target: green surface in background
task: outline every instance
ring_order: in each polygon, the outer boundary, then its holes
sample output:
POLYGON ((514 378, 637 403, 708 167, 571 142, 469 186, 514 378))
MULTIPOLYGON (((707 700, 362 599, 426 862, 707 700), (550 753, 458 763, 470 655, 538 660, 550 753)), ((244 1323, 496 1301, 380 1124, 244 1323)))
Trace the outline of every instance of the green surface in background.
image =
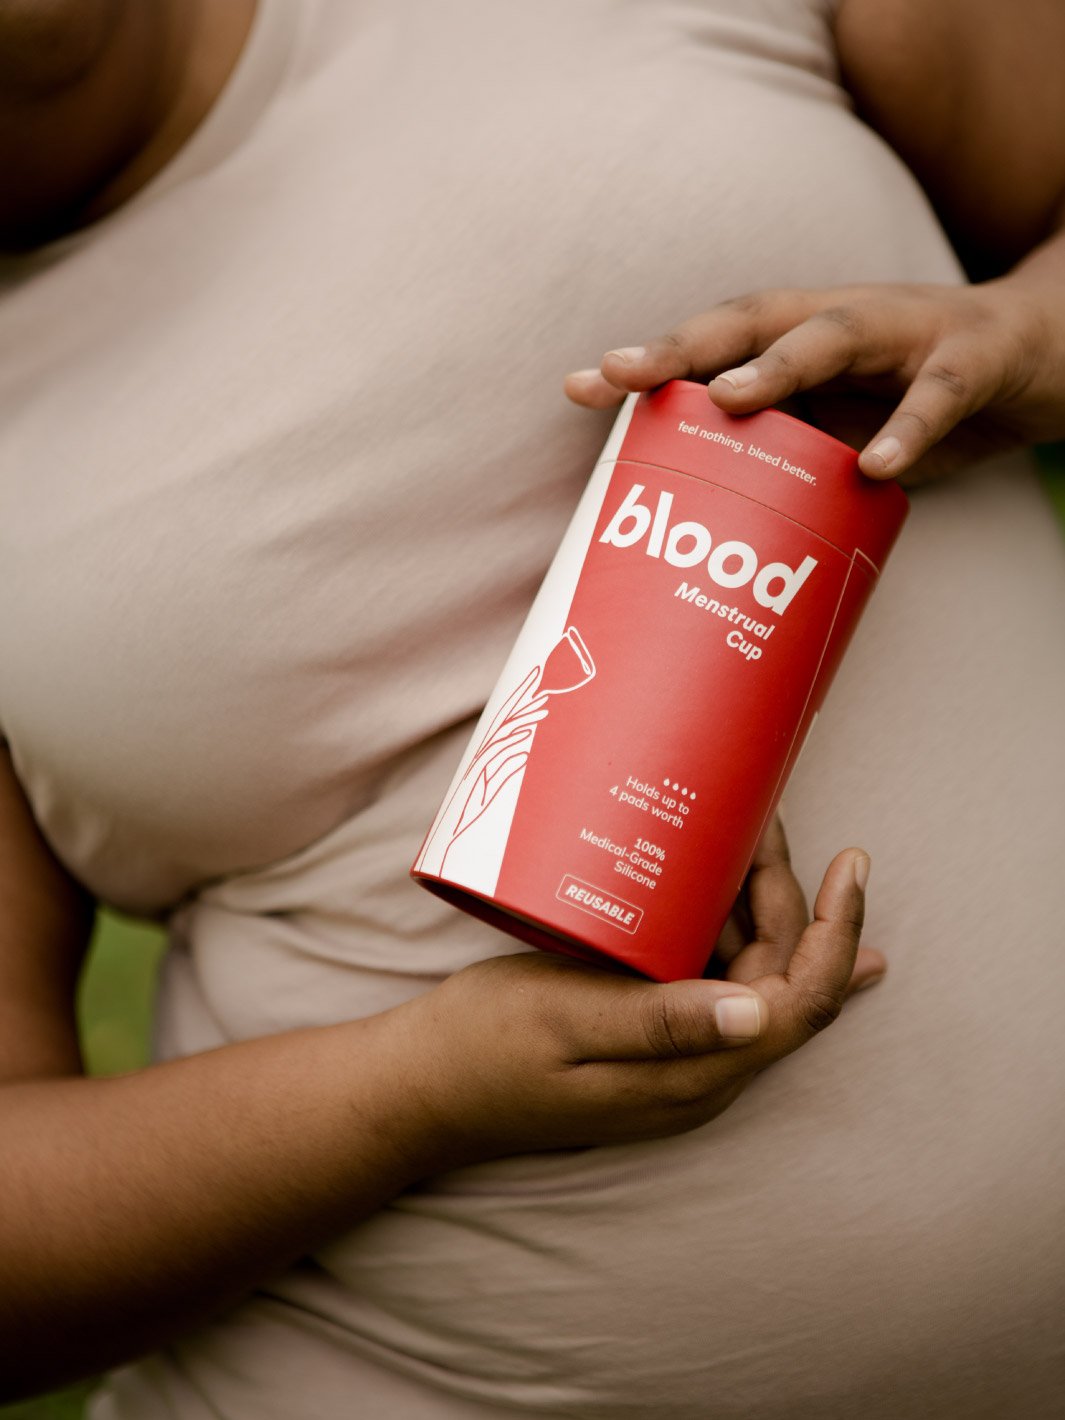
POLYGON ((1043 481, 1062 526, 1065 531, 1065 443, 1049 446, 1045 446, 1037 450, 1043 481))
MULTIPOLYGON (((156 974, 163 949, 162 930, 102 912, 81 986, 79 1005, 79 1019, 87 1068, 94 1074, 111 1074, 137 1068, 147 1062, 151 1004, 156 974)), ((85 1385, 50 1396, 0 1409, 1 1420, 80 1420, 91 1386, 85 1385)), ((1045 485, 1065 532, 1065 444, 1039 450, 1045 485)))
POLYGON ((6 1420, 82 1420, 85 1404, 94 1387, 90 1383, 38 1399, 0 1408, 0 1415, 6 1420))
POLYGON ((157 971, 166 943, 162 928, 103 911, 98 915, 97 927, 79 989, 79 1029, 87 1071, 94 1075, 109 1075, 138 1068, 148 1063, 150 1023, 157 971))

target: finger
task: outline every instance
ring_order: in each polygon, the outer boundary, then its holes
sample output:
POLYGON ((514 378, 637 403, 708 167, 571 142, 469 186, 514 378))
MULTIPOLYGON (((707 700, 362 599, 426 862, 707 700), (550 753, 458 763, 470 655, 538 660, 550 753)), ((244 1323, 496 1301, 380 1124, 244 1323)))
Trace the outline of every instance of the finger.
POLYGON ((567 377, 567 392, 581 404, 617 403, 616 390, 647 390, 672 378, 702 378, 715 373, 709 389, 714 400, 730 412, 744 413, 773 404, 857 368, 864 377, 892 370, 912 351, 912 309, 898 299, 861 300, 846 287, 826 290, 785 289, 751 294, 710 309, 646 345, 607 351, 600 371, 585 370, 567 377), (754 355, 757 361, 721 372, 721 367, 754 355))
POLYGON ((605 353, 597 381, 594 371, 579 371, 566 377, 565 392, 579 403, 612 400, 611 390, 630 392, 649 390, 672 378, 702 378, 759 351, 829 300, 826 294, 793 288, 749 294, 710 309, 642 345, 618 348, 605 353))
POLYGON ((756 850, 747 886, 753 929, 752 940, 730 965, 728 980, 750 984, 762 975, 783 974, 810 919, 804 893, 792 869, 786 835, 779 816, 774 816, 756 850))
POLYGON ((864 913, 865 889, 870 859, 864 851, 851 849, 836 855, 825 875, 814 906, 814 920, 803 933, 782 976, 766 978, 759 982, 759 989, 767 998, 771 1021, 765 1044, 772 1046, 774 1058, 797 1048, 837 1018, 855 967, 864 913))
POLYGON ((963 420, 988 403, 995 393, 998 379, 994 366, 971 341, 958 341, 940 344, 921 367, 896 410, 859 455, 859 468, 872 478, 895 477, 907 471, 924 455, 943 439, 963 420))
POLYGON ((597 1060, 677 1060, 752 1042, 763 1032, 769 1019, 766 1004, 756 992, 727 982, 699 979, 658 984, 635 981, 590 971, 575 979, 568 998, 568 1018, 564 1027, 567 1058, 571 1064, 597 1060))
POLYGON ((758 1072, 748 1058, 749 1052, 735 1051, 668 1061, 630 1061, 586 1062, 580 1066, 582 1101, 601 1118, 597 1140, 584 1142, 611 1143, 685 1132, 708 1122, 730 1107, 758 1072))
POLYGON ((749 879, 746 877, 711 955, 711 964, 717 968, 705 973, 720 978, 726 975, 726 969, 731 962, 752 940, 755 934, 749 899, 749 879))
POLYGON ((724 925, 716 943, 705 973, 719 976, 724 975, 724 967, 731 963, 740 952, 745 949, 750 939, 750 934, 745 931, 734 908, 724 925), (719 970, 714 970, 715 965, 719 970))
POLYGON ((624 401, 627 391, 607 381, 598 369, 585 369, 569 373, 565 378, 563 388, 568 398, 575 403, 584 407, 598 409, 617 407, 624 401))
POLYGON ((708 385, 711 398, 730 413, 749 413, 851 373, 867 378, 898 369, 923 333, 910 304, 890 299, 865 299, 859 302, 842 302, 838 291, 822 293, 827 304, 761 350, 754 361, 720 373, 708 385))
POLYGON ((848 999, 854 994, 878 983, 887 972, 887 961, 883 954, 875 949, 859 946, 854 968, 845 993, 848 999))
POLYGON ((627 390, 645 390, 674 378, 703 378, 760 350, 815 310, 816 293, 790 289, 754 293, 723 303, 693 317, 643 346, 624 348, 607 352, 601 365, 604 376, 627 390))

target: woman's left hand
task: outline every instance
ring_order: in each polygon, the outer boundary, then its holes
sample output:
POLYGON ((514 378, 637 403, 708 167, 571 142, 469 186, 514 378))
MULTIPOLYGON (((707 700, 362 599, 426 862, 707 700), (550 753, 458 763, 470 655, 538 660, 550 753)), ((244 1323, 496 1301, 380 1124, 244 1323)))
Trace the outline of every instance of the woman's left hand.
POLYGON ((1020 282, 1010 276, 978 285, 873 284, 821 289, 777 289, 746 295, 716 306, 646 344, 607 352, 599 369, 574 372, 565 378, 565 392, 574 402, 594 409, 617 405, 628 392, 648 390, 672 378, 710 379, 709 397, 729 414, 747 414, 816 388, 830 397, 846 391, 846 399, 827 404, 828 420, 813 406, 812 418, 860 446, 861 471, 875 479, 903 475, 914 484, 1006 447, 1065 438, 1065 326, 1020 282))
MULTIPOLYGON (((704 978, 719 979, 750 985, 771 972, 786 972, 810 919, 805 894, 792 868, 787 837, 779 815, 774 815, 755 851, 747 877, 703 973, 704 978)), ((844 989, 845 998, 878 982, 887 971, 887 960, 880 950, 860 944, 848 984, 844 989)))

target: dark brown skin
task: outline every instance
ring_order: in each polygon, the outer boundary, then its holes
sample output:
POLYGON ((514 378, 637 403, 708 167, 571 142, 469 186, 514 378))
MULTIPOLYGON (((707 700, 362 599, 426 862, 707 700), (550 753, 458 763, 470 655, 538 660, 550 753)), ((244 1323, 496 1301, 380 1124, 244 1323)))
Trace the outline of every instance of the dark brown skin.
MULTIPOLYGON (((365 1020, 234 1045, 109 1080, 82 1079, 74 1020, 73 989, 84 956, 91 906, 40 838, 8 757, 0 752, 0 1330, 0 1399, 14 1398, 140 1355, 190 1328, 420 1179, 463 1164, 519 1152, 665 1136, 700 1126, 729 1105, 750 1079, 835 1019, 848 992, 883 975, 883 956, 859 945, 868 857, 849 848, 830 864, 811 921, 778 827, 762 843, 745 892, 751 942, 732 924, 718 957, 725 978, 657 985, 539 954, 499 957, 467 968, 407 1005, 365 1020), (753 1035, 724 1036, 716 1008, 726 996, 751 1002, 753 1035)), ((1015 438, 1063 429, 1062 241, 1053 236, 1065 181, 1057 62, 1065 30, 1056 0, 1028 0, 1009 8, 976 0, 844 0, 838 35, 845 71, 860 106, 908 157, 950 221, 967 225, 973 249, 1005 276, 970 293, 933 287, 758 295, 695 318, 633 360, 614 356, 567 383, 578 402, 601 406, 674 375, 709 375, 756 354, 762 378, 741 390, 718 378, 710 392, 725 408, 752 409, 831 376, 887 379, 911 401, 884 426, 902 445, 888 467, 868 451, 862 465, 876 477, 907 470, 965 411, 982 407, 1015 438), (991 171, 979 156, 989 144, 1010 152, 1036 143, 1040 158, 991 171), (969 102, 972 124, 947 133, 961 102, 969 102), (1019 91, 1048 105, 1044 115, 1012 102, 1019 91), (953 172, 936 175, 949 138, 953 172), (957 87, 949 105, 935 76, 957 87)), ((193 130, 232 70, 252 13, 250 0, 0 0, 0 161, 14 176, 0 199, 0 239, 23 246, 95 218, 138 190, 193 130)))
POLYGON ((255 0, 5 0, 0 0, 0 209, 0 248, 24 249, 104 215, 141 188, 178 150, 210 109, 239 56, 255 12, 255 0))

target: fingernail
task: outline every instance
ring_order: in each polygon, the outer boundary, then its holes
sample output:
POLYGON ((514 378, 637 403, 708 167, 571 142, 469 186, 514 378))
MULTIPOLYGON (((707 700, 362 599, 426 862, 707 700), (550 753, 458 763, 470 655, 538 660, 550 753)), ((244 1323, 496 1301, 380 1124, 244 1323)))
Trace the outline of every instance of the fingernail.
POLYGON ((738 390, 753 384, 759 377, 760 372, 757 365, 752 363, 730 370, 721 373, 716 376, 715 380, 725 381, 734 389, 738 390))
POLYGON ((878 983, 884 979, 886 972, 880 971, 869 975, 853 986, 852 991, 854 993, 864 990, 878 983))
POLYGON ((865 891, 871 865, 871 859, 867 854, 861 853, 856 855, 852 861, 853 872, 856 885, 863 892, 865 891))
POLYGON ((625 347, 608 351, 604 358, 611 356, 625 363, 636 363, 643 359, 646 354, 646 348, 642 346, 635 347, 625 347))
POLYGON ((732 1040, 750 1040, 755 1038, 762 1032, 760 1005, 754 996, 733 995, 718 999, 715 1006, 715 1017, 718 1030, 723 1039, 732 1040))
POLYGON ((879 460, 884 469, 888 469, 897 459, 901 451, 901 443, 895 436, 888 436, 880 441, 869 450, 869 458, 879 460))
POLYGON ((586 381, 600 378, 600 370, 597 368, 588 368, 570 372, 565 378, 586 381))

